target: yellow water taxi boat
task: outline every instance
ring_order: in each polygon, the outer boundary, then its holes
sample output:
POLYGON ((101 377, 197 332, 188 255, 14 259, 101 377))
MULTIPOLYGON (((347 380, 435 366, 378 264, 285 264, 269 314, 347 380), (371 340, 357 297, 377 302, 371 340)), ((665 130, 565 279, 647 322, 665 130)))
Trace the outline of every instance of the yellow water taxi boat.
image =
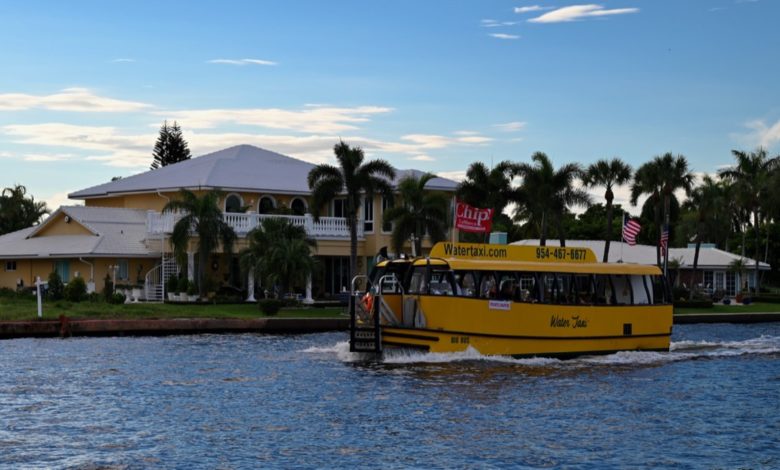
POLYGON ((605 354, 621 351, 668 351, 672 327, 672 307, 668 286, 658 267, 623 263, 600 263, 588 248, 437 243, 426 258, 386 261, 378 263, 369 279, 370 288, 366 294, 357 294, 351 305, 351 351, 380 353, 386 348, 411 348, 434 352, 457 352, 472 348, 484 355, 539 356, 566 357, 588 354, 605 354))

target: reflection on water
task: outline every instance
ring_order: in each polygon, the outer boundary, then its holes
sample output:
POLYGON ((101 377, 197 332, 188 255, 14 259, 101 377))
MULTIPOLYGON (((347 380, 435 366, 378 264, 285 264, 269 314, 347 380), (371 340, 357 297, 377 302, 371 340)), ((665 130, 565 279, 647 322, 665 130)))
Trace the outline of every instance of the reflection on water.
POLYGON ((282 337, 253 335, 151 338, 29 339, 0 342, 4 366, 0 378, 0 467, 17 468, 115 468, 402 467, 567 467, 590 468, 675 467, 690 468, 780 468, 778 399, 780 391, 780 325, 692 325, 676 327, 670 353, 630 352, 569 360, 482 357, 474 351, 455 354, 394 353, 379 361, 366 361, 349 353, 344 333, 282 337))

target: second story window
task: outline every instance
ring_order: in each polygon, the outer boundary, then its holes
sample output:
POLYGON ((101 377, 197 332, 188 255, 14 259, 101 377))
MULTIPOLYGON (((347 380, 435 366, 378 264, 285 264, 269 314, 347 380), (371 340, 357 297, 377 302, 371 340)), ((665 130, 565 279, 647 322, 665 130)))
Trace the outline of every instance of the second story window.
POLYGON ((305 201, 301 198, 296 197, 292 201, 290 206, 291 210, 294 215, 304 215, 306 212, 306 205, 305 201))
POLYGON ((333 217, 342 217, 340 218, 346 217, 346 199, 340 198, 338 199, 333 199, 332 214, 333 217))
POLYGON ((363 214, 364 218, 364 231, 367 233, 372 233, 374 229, 374 213, 373 198, 366 198, 364 201, 364 210, 363 214))
POLYGON ((276 208, 276 204, 274 199, 269 196, 262 196, 258 203, 258 213, 263 214, 268 214, 272 212, 276 208))
POLYGON ((239 195, 235 194, 231 194, 226 198, 225 205, 225 212, 231 213, 242 212, 243 201, 239 195))
MULTIPOLYGON (((391 199, 383 196, 382 203, 382 208, 383 216, 387 209, 391 208, 393 205, 391 199)), ((393 226, 392 222, 384 222, 382 225, 382 231, 386 233, 392 232, 393 226)))

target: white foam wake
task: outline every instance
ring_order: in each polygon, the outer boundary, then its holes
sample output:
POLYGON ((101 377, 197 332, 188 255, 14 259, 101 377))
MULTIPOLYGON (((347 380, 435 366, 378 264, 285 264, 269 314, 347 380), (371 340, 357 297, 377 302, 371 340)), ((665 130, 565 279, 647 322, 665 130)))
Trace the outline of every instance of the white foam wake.
MULTIPOLYGON (((447 353, 427 353, 410 350, 387 350, 380 362, 388 364, 429 364, 474 361, 496 362, 530 366, 561 366, 572 367, 594 365, 637 365, 656 364, 704 358, 730 357, 752 354, 762 355, 780 353, 780 336, 763 336, 740 341, 680 341, 671 343, 669 352, 625 351, 603 356, 586 356, 566 361, 550 358, 539 357, 516 359, 505 356, 484 355, 472 347, 461 352, 447 353)), ((372 356, 349 352, 349 343, 344 341, 331 346, 306 348, 303 352, 313 354, 334 354, 341 362, 352 362, 364 360, 372 356)))

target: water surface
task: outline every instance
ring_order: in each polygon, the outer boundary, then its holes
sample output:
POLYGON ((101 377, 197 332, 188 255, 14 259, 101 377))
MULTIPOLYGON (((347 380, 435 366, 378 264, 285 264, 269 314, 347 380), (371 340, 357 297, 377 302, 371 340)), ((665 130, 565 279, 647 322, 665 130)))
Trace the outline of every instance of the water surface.
POLYGON ((10 468, 252 468, 415 467, 452 468, 624 468, 647 467, 702 468, 780 468, 780 323, 752 325, 676 325, 671 353, 626 353, 574 360, 486 358, 474 353, 392 355, 380 363, 367 363, 348 353, 345 333, 290 336, 216 335, 145 338, 24 339, 0 341, 0 466, 10 468))

